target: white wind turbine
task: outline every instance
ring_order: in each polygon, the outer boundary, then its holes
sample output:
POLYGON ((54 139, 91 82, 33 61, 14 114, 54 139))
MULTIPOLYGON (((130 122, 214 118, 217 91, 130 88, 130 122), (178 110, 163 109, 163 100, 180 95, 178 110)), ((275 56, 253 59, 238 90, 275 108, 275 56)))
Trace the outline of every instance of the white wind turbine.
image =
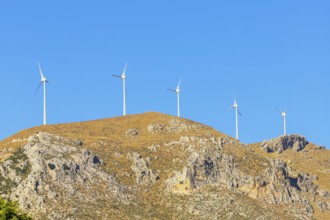
POLYGON ((237 102, 236 97, 236 92, 235 94, 234 102, 233 106, 232 106, 227 110, 230 110, 234 108, 235 109, 236 125, 236 139, 239 140, 239 134, 238 119, 238 115, 241 115, 241 112, 239 111, 237 102))
POLYGON ((279 111, 276 107, 276 109, 281 115, 283 119, 283 123, 284 135, 287 135, 286 124, 287 109, 284 111, 279 111))
POLYGON ((46 83, 50 83, 49 82, 46 78, 42 71, 39 61, 38 60, 38 65, 41 78, 41 81, 37 88, 36 93, 42 84, 43 84, 44 90, 44 101, 43 112, 44 110, 43 115, 43 125, 46 125, 47 123, 46 106, 46 83))
POLYGON ((113 75, 113 77, 117 77, 122 79, 123 83, 123 114, 125 117, 126 113, 126 76, 127 78, 126 73, 127 64, 126 62, 122 75, 113 75))
POLYGON ((180 78, 179 82, 176 89, 167 89, 170 91, 176 92, 177 96, 177 117, 180 117, 180 92, 181 92, 180 88, 181 80, 183 78, 180 78))

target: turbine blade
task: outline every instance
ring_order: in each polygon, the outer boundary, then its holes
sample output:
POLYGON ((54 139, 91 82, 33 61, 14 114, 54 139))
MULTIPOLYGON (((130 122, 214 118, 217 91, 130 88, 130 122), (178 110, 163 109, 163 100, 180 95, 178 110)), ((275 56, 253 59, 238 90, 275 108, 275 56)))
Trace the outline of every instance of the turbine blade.
POLYGON ((242 115, 242 114, 239 110, 238 112, 241 117, 242 115))
POLYGON ((37 92, 42 84, 44 82, 40 82, 38 86, 37 87, 37 88, 34 93, 38 93, 37 92))
POLYGON ((122 76, 118 75, 112 75, 113 77, 122 78, 122 76))
POLYGON ((176 90, 174 89, 168 89, 166 90, 176 92, 176 90))
POLYGON ((122 74, 121 77, 126 76, 126 72, 127 64, 129 63, 126 63, 122 74))
POLYGON ((181 76, 178 84, 177 89, 180 89, 180 86, 182 78, 181 76))
POLYGON ((38 60, 38 65, 41 78, 45 78, 40 65, 39 61, 38 60))
POLYGON ((231 106, 231 107, 226 110, 229 111, 235 107, 233 106, 231 106))

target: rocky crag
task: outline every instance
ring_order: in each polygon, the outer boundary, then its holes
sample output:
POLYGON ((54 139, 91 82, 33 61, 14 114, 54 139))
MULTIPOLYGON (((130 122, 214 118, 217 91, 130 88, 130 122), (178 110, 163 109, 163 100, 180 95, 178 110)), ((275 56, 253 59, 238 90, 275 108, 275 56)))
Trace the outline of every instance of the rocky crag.
POLYGON ((308 143, 304 137, 298 135, 284 136, 257 144, 245 145, 205 125, 156 113, 148 113, 140 115, 135 115, 89 122, 32 128, 0 142, 0 192, 2 197, 18 202, 21 208, 37 219, 330 219, 330 214, 330 152, 324 148, 308 143), (308 159, 310 166, 305 166, 308 159))
POLYGON ((58 219, 73 216, 79 211, 80 206, 86 201, 91 204, 96 204, 101 201, 107 202, 110 198, 113 202, 128 203, 132 198, 128 195, 124 195, 128 188, 117 183, 114 176, 103 171, 100 167, 102 160, 99 156, 93 155, 91 151, 82 148, 82 142, 78 140, 74 141, 46 133, 38 133, 28 138, 28 143, 11 157, 1 164, 0 169, 3 189, 1 190, 4 197, 18 202, 23 209, 34 215, 37 214, 53 219, 58 219), (58 213, 58 209, 53 208, 57 206, 63 206, 66 211, 65 215, 58 213), (102 188, 102 194, 98 192, 98 188, 102 188), (91 193, 82 193, 91 189, 91 193))

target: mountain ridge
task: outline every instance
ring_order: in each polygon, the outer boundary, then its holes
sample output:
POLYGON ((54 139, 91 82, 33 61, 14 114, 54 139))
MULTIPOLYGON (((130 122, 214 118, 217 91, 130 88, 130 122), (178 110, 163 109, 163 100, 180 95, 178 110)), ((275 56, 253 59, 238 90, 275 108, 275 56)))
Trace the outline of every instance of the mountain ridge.
POLYGON ((182 219, 186 218, 201 219, 234 218, 238 219, 261 218, 286 219, 325 219, 329 217, 330 208, 329 197, 330 186, 328 182, 330 175, 329 151, 313 144, 302 141, 304 146, 296 142, 301 136, 287 136, 277 138, 280 142, 286 138, 294 139, 293 143, 284 143, 282 151, 277 151, 281 146, 276 139, 254 144, 246 145, 208 126, 188 120, 158 113, 142 114, 76 123, 42 126, 24 130, 0 142, 0 176, 3 180, 5 188, 1 193, 4 198, 19 199, 19 203, 23 209, 33 214, 35 218, 58 219, 62 218, 83 219, 92 219, 91 211, 102 220, 112 216, 124 219, 182 219), (84 196, 91 206, 84 203, 80 205, 76 204, 82 197, 78 196, 84 196), (52 207, 52 201, 56 204, 57 210, 52 207), (299 146, 299 151, 295 151, 295 145, 299 146), (268 148, 277 150, 269 152, 268 148), (309 159, 309 164, 303 163, 309 159), (99 207, 96 200, 100 201, 99 207), (72 198, 67 196, 74 194, 72 198))

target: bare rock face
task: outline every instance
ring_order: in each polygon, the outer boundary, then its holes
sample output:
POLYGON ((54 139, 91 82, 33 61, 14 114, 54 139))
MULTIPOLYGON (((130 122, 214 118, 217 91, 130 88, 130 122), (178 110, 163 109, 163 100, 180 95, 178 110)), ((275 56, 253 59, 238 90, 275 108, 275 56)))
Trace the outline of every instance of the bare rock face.
POLYGON ((31 213, 43 214, 49 218, 64 219, 72 213, 63 213, 52 209, 53 205, 57 203, 65 203, 74 211, 78 201, 87 201, 91 203, 95 202, 105 196, 111 197, 115 201, 128 202, 131 196, 125 195, 126 188, 118 184, 114 176, 110 175, 102 170, 102 162, 101 158, 90 151, 83 149, 80 142, 70 140, 57 136, 45 133, 39 133, 30 137, 27 144, 14 157, 10 158, 0 166, 1 175, 6 181, 6 192, 2 192, 4 196, 19 202, 21 208, 31 213), (100 195, 88 193, 84 193, 84 191, 100 185, 105 185, 104 194, 100 195), (19 166, 21 171, 17 172, 19 166))
POLYGON ((263 176, 251 176, 237 169, 235 159, 231 156, 217 152, 209 153, 204 152, 200 153, 194 152, 188 159, 185 166, 182 171, 176 171, 173 177, 166 181, 167 188, 170 192, 175 193, 187 194, 197 189, 207 186, 217 186, 224 187, 234 192, 239 192, 269 204, 287 204, 291 205, 300 204, 301 209, 294 215, 301 216, 312 216, 313 210, 307 199, 303 197, 296 185, 292 184, 285 162, 278 160, 270 160, 271 167, 266 169, 263 176))
POLYGON ((147 130, 148 132, 153 133, 158 133, 164 131, 164 125, 159 123, 155 124, 152 124, 148 125, 147 130))
POLYGON ((128 129, 124 134, 124 136, 129 136, 134 137, 132 136, 137 136, 139 133, 137 129, 128 129))
MULTIPOLYGON (((308 174, 303 173, 299 173, 297 177, 297 185, 301 191, 312 194, 312 195, 316 195, 318 190, 318 186, 314 184, 313 180, 314 181, 318 179, 317 178, 316 176, 312 176, 308 174)), ((326 195, 326 191, 321 191, 325 193, 326 195)))
MULTIPOLYGON (((166 123, 148 122, 137 129, 126 129, 99 139, 94 136, 90 139, 82 136, 85 143, 81 140, 73 140, 46 133, 37 133, 27 139, 15 139, 14 143, 22 142, 18 151, 3 148, 2 153, 14 154, 0 163, 0 193, 2 197, 17 201, 23 210, 29 213, 36 219, 199 219, 313 219, 321 213, 327 216, 330 212, 330 193, 326 191, 327 185, 320 181, 323 177, 321 172, 318 176, 305 173, 279 159, 269 159, 284 156, 267 154, 255 150, 255 145, 243 145, 238 141, 222 134, 214 136, 213 132, 189 132, 204 126, 171 117, 166 123)), ((265 142, 261 146, 268 152, 281 152, 287 149, 298 151, 303 150, 308 142, 301 136, 285 136, 265 142)), ((320 161, 326 164, 327 158, 320 161)), ((305 156, 305 152, 297 155, 305 156)))
POLYGON ((311 217, 314 211, 312 207, 306 198, 301 194, 301 188, 297 185, 297 181, 289 176, 289 173, 285 162, 281 160, 271 160, 271 167, 266 170, 267 184, 265 190, 263 190, 264 200, 269 203, 278 204, 299 204, 303 205, 301 211, 301 213, 305 211, 308 216, 311 217))
POLYGON ((200 124, 191 123, 184 122, 178 119, 172 119, 167 123, 157 123, 148 125, 147 130, 148 132, 153 133, 165 132, 168 133, 177 133, 189 130, 198 129, 204 127, 200 124))
POLYGON ((144 160, 140 154, 133 152, 134 153, 130 153, 126 156, 132 161, 131 170, 135 173, 136 179, 136 183, 140 185, 150 184, 155 182, 155 181, 159 180, 159 172, 157 172, 153 171, 150 167, 151 165, 150 158, 146 158, 146 160, 144 160))
POLYGON ((330 203, 328 202, 318 202, 318 206, 321 210, 322 212, 329 211, 330 211, 330 203))
POLYGON ((281 136, 278 138, 267 141, 262 142, 261 144, 261 148, 265 151, 269 153, 276 152, 280 153, 288 149, 291 149, 295 151, 300 151, 304 149, 308 143, 305 137, 297 135, 284 135, 286 136, 281 136))

